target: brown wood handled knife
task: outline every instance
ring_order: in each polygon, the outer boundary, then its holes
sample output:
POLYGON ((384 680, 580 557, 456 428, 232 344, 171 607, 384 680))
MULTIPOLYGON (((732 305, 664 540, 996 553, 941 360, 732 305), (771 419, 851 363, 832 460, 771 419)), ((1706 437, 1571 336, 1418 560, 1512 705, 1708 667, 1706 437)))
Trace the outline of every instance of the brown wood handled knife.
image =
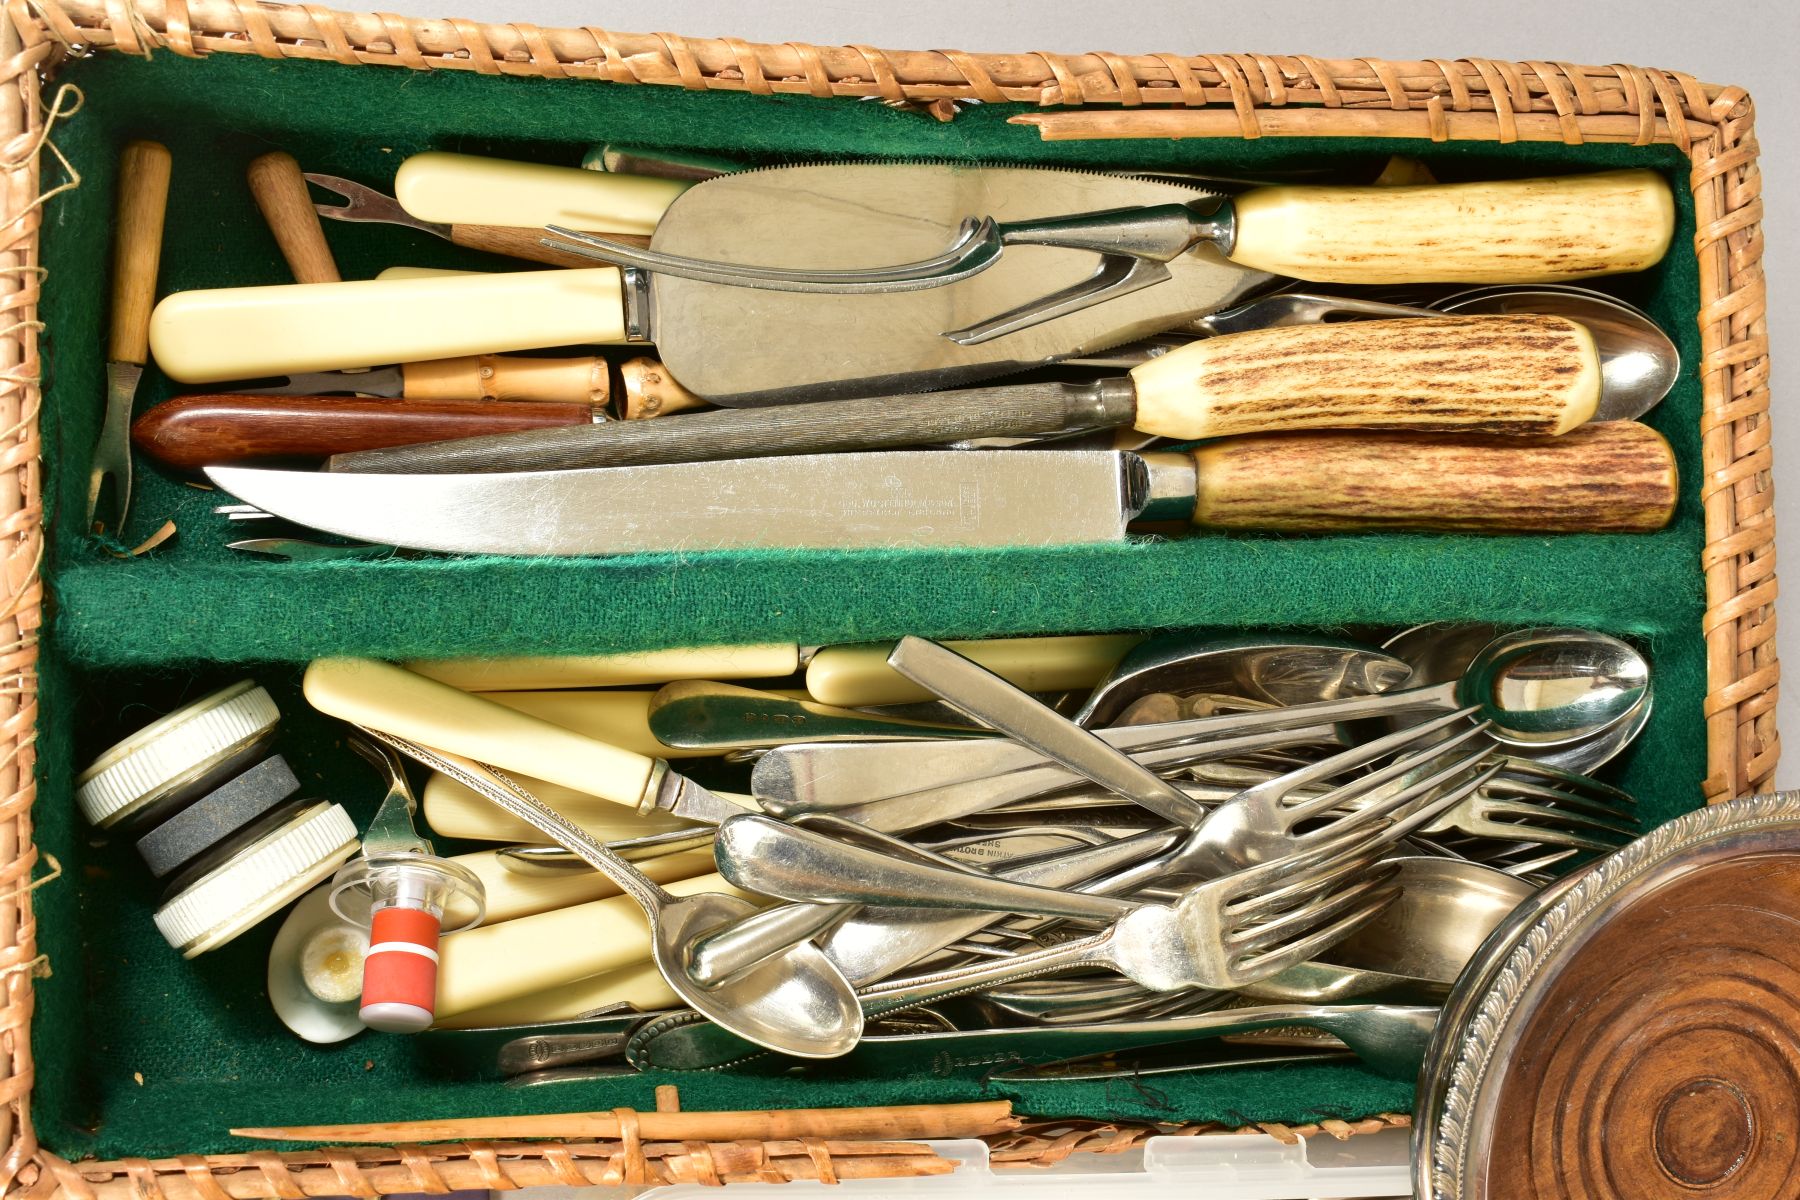
POLYGON ((107 394, 103 420, 92 457, 85 524, 91 530, 97 522, 115 534, 124 528, 130 505, 132 481, 128 435, 132 409, 143 367, 149 360, 149 326, 154 302, 172 169, 171 153, 161 143, 134 141, 126 145, 120 156, 112 265, 111 319, 107 346, 107 394), (102 493, 107 493, 112 503, 102 511, 102 493))
POLYGON ((602 410, 587 404, 492 401, 389 400, 358 397, 277 397, 203 394, 178 397, 148 410, 131 426, 132 443, 138 450, 168 467, 192 471, 208 465, 274 458, 322 458, 336 453, 585 423, 606 419, 602 410))

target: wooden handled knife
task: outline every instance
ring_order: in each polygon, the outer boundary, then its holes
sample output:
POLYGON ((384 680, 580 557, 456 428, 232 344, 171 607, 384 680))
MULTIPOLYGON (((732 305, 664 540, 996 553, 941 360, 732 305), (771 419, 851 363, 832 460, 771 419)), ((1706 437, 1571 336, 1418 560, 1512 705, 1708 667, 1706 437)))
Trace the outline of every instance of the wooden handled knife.
POLYGON ((1657 432, 1634 422, 1607 422, 1555 437, 1502 438, 1462 435, 1305 433, 1220 439, 1194 452, 1138 454, 1098 451, 905 451, 503 474, 373 475, 210 467, 207 474, 221 489, 273 515, 345 537, 444 552, 528 555, 589 555, 754 547, 806 548, 1034 546, 1119 541, 1136 518, 1233 530, 1327 531, 1416 529, 1476 532, 1649 532, 1668 524, 1677 498, 1674 454, 1657 432))
POLYGON ((355 397, 275 397, 201 394, 178 397, 156 406, 138 418, 130 430, 134 448, 171 468, 194 471, 208 465, 271 458, 322 458, 340 453, 401 446, 444 439, 498 435, 545 428, 606 421, 604 410, 590 405, 539 402, 395 400, 355 397))

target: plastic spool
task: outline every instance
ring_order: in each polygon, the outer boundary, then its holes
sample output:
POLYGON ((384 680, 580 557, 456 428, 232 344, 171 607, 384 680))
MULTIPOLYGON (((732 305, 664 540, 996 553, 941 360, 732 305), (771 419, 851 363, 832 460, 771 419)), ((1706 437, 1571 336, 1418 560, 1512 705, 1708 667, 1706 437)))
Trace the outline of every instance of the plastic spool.
MULTIPOLYGON (((157 879, 181 872, 183 876, 210 869, 263 833, 297 795, 301 786, 283 756, 272 755, 195 801, 139 839, 136 849, 157 879)), ((179 875, 171 890, 180 890, 188 881, 179 875)))
POLYGON ((331 907, 342 919, 369 930, 370 945, 364 965, 360 1020, 368 1027, 386 1032, 417 1033, 429 1027, 435 1018, 439 938, 477 925, 485 913, 485 890, 478 877, 462 865, 433 854, 403 852, 366 856, 344 865, 337 873, 328 894, 331 907))
POLYGON ((258 758, 273 735, 281 714, 270 695, 252 680, 243 680, 172 712, 109 748, 77 779, 76 802, 89 823, 102 830, 148 823, 167 815, 221 784, 258 758))
POLYGON ((168 942, 190 959, 225 943, 279 910, 321 881, 358 848, 356 826, 341 806, 321 801, 299 808, 285 821, 175 895, 155 912, 155 924, 168 942))
POLYGON ((363 963, 368 947, 367 931, 336 916, 329 904, 329 882, 308 892, 285 918, 271 946, 267 975, 267 992, 276 1015, 289 1030, 306 1041, 321 1044, 339 1043, 365 1030, 358 1013, 363 963))

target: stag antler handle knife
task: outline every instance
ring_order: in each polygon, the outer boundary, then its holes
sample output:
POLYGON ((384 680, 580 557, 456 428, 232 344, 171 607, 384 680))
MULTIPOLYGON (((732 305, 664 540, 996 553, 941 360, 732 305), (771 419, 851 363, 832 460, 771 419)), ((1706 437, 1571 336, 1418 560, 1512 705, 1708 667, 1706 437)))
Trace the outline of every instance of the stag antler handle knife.
POLYGON ((1674 455, 1656 432, 1635 422, 1607 422, 1546 439, 1398 433, 1382 437, 1311 433, 1221 439, 1194 454, 1075 451, 877 452, 512 474, 380 475, 209 468, 207 474, 223 491, 285 519, 347 537, 455 553, 586 555, 756 547, 799 548, 1041 546, 1121 540, 1131 520, 1191 521, 1211 528, 1321 531, 1414 529, 1483 532, 1648 532, 1665 526, 1677 500, 1674 455))
POLYGON ((1402 529, 1508 532, 1526 531, 1642 533, 1662 529, 1671 519, 1678 494, 1674 453, 1658 432, 1633 421, 1595 423, 1558 438, 1506 439, 1435 434, 1369 438, 1337 433, 1229 438, 1188 453, 1147 455, 1154 491, 1171 496, 1193 493, 1192 524, 1211 529, 1309 532, 1402 529))
POLYGON ((1200 340, 1138 366, 1125 376, 1087 384, 1050 383, 688 415, 645 425, 629 423, 346 454, 331 460, 333 471, 398 473, 536 470, 637 465, 925 445, 976 437, 1022 435, 1129 423, 1148 435, 1194 440, 1255 432, 1325 429, 1450 430, 1514 434, 1560 434, 1586 421, 1593 414, 1602 384, 1598 358, 1587 328, 1561 317, 1441 317, 1269 329, 1200 340))
POLYGON ((1490 283, 1547 282, 1642 270, 1663 257, 1673 232, 1673 203, 1666 184, 1650 170, 1628 170, 1562 178, 1414 186, 1322 187, 1275 186, 1254 189, 1238 197, 1077 212, 1012 222, 970 211, 953 243, 925 258, 872 267, 769 266, 686 256, 586 234, 558 222, 548 223, 556 245, 600 261, 729 286, 785 291, 846 294, 945 287, 990 269, 1009 246, 1041 246, 1090 251, 1108 260, 1116 275, 1104 270, 1085 283, 945 335, 965 345, 978 343, 1170 278, 1161 266, 1207 244, 1243 268, 1314 282, 1364 284, 1443 282, 1490 283))
POLYGON ((1228 254, 1233 261, 1277 274, 1318 282, 1356 283, 1437 282, 1500 283, 1563 280, 1642 270, 1661 260, 1671 240, 1674 220, 1673 198, 1664 179, 1649 170, 1625 170, 1554 178, 1391 187, 1284 186, 1255 189, 1232 199, 1233 240, 1228 254))
POLYGON ((123 149, 119 167, 117 224, 114 243, 112 306, 107 361, 108 390, 103 424, 95 449, 89 485, 87 525, 93 528, 105 480, 112 479, 113 508, 106 526, 115 532, 123 527, 129 508, 132 484, 128 428, 136 389, 149 353, 148 327, 151 321, 172 166, 170 152, 157 142, 133 141, 123 149))

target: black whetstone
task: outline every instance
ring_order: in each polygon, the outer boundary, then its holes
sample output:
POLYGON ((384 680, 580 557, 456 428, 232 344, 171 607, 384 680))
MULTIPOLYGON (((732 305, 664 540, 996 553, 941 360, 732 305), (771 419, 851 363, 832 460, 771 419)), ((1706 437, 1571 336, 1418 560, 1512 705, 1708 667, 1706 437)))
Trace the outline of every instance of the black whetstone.
POLYGON ((158 879, 204 856, 227 851, 237 844, 235 837, 298 793, 300 785, 285 759, 278 754, 264 760, 199 799, 145 835, 137 843, 138 852, 158 879))

